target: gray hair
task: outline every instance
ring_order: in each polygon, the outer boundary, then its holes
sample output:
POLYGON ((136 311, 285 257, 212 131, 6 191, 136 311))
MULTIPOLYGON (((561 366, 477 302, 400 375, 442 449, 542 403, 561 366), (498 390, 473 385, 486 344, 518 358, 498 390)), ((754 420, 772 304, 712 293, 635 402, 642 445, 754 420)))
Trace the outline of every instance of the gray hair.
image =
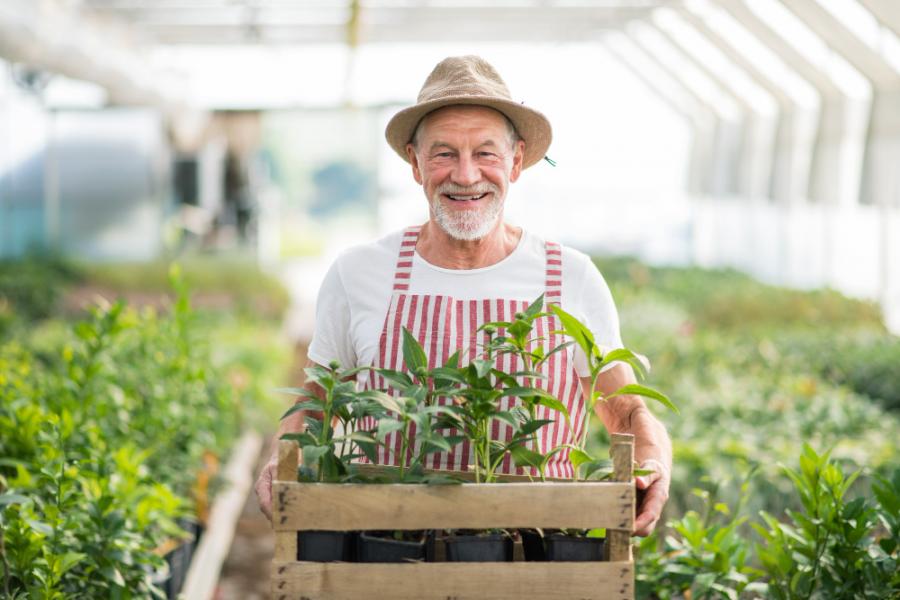
MULTIPOLYGON (((490 109, 493 110, 502 116, 507 130, 507 138, 510 148, 514 148, 517 142, 522 139, 519 135, 510 119, 503 113, 494 109, 490 109)), ((413 145, 414 149, 418 150, 418 147, 421 129, 426 118, 433 113, 428 113, 417 124, 410 143, 413 145)))

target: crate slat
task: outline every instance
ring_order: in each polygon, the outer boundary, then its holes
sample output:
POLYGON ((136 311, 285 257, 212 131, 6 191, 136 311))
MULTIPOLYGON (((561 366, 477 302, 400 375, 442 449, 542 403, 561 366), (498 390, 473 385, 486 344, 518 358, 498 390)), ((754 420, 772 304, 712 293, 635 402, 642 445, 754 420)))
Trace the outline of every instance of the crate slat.
MULTIPOLYGON (((355 463, 354 466, 359 474, 370 477, 384 476, 396 478, 399 473, 399 467, 394 466, 363 463, 355 463)), ((425 468, 421 471, 426 474, 437 474, 452 477, 465 482, 475 482, 475 472, 471 469, 466 471, 425 468)), ((499 473, 494 475, 498 482, 539 482, 540 478, 535 476, 499 473)), ((548 476, 544 480, 549 482, 568 483, 573 482, 573 479, 548 476)))
POLYGON ((495 600, 531 598, 622 600, 633 599, 634 566, 632 562, 536 563, 441 563, 387 564, 274 562, 272 573, 273 600, 323 600, 357 598, 392 600, 457 600, 490 598, 495 600))
POLYGON ((487 529, 500 527, 543 528, 584 528, 631 529, 634 517, 634 487, 632 483, 586 482, 565 484, 547 483, 464 484, 452 485, 356 484, 331 484, 276 482, 273 487, 274 507, 273 525, 276 531, 297 530, 418 529, 487 529))

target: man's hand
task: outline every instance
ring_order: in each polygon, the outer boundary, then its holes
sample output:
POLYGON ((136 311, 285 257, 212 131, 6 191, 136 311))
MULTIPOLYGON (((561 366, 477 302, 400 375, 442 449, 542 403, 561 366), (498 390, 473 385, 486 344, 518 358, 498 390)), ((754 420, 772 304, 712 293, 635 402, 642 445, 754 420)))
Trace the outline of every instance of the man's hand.
POLYGON ((634 534, 640 536, 647 536, 652 532, 661 516, 663 508, 667 500, 670 482, 670 476, 667 469, 661 462, 654 459, 648 459, 642 463, 640 468, 654 471, 649 474, 640 476, 635 479, 639 503, 634 528, 634 534))
POLYGON ((274 475, 277 469, 277 457, 276 460, 270 460, 262 469, 255 485, 255 489, 261 511, 262 511, 270 522, 272 519, 272 483, 274 475))

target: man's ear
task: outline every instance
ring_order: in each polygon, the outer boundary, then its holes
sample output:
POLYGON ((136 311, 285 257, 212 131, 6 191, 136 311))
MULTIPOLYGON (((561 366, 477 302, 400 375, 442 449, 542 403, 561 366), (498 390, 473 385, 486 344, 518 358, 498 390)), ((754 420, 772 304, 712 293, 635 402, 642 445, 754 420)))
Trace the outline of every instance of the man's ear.
POLYGON ((421 185, 423 181, 415 148, 410 142, 406 146, 407 155, 413 171, 413 175, 416 182, 421 185))
POLYGON ((521 173, 523 164, 525 147, 525 142, 519 139, 516 143, 512 169, 509 178, 510 182, 515 182, 519 177, 521 173))

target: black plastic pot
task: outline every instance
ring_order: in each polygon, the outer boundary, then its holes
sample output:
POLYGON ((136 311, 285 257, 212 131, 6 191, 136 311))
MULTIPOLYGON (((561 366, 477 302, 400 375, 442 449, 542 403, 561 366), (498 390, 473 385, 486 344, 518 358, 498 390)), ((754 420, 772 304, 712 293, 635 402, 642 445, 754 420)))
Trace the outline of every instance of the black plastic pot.
POLYGON ((353 539, 355 535, 351 532, 335 531, 299 531, 297 542, 297 559, 301 561, 323 562, 344 561, 352 560, 353 539))
POLYGON ((594 538, 570 536, 560 533, 552 533, 544 539, 546 551, 546 560, 551 561, 579 562, 586 561, 603 561, 604 538, 594 538))
POLYGON ((429 551, 433 545, 433 532, 422 533, 420 541, 408 541, 392 539, 389 535, 390 532, 361 532, 357 539, 357 561, 368 563, 378 562, 395 563, 422 561, 427 560, 433 553, 429 551))
POLYGON ((547 560, 543 536, 536 530, 529 529, 519 530, 522 541, 524 556, 526 561, 545 561, 547 560))
POLYGON ((508 562, 513 560, 513 541, 509 536, 502 534, 492 534, 490 535, 472 535, 452 536, 445 538, 446 558, 448 562, 508 562))
POLYGON ((190 564, 191 546, 190 540, 187 540, 164 556, 168 564, 170 576, 165 589, 168 598, 172 599, 176 598, 181 590, 190 564))

